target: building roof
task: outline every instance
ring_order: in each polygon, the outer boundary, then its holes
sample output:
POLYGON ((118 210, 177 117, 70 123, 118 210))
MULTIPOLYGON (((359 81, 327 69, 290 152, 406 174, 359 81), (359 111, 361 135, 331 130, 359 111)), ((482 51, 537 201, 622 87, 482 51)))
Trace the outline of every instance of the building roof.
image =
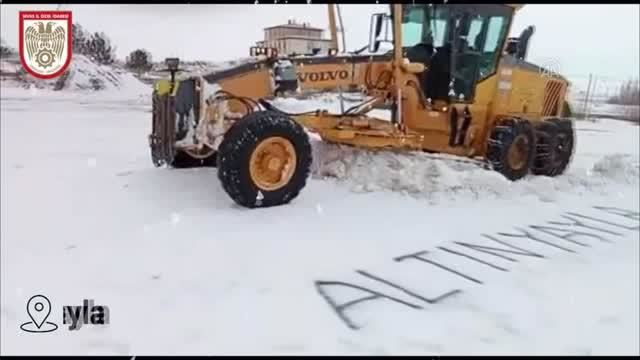
POLYGON ((324 29, 313 27, 309 25, 305 24, 301 24, 289 23, 291 24, 286 24, 273 26, 265 28, 264 27, 265 32, 267 30, 278 28, 302 29, 316 31, 324 31, 324 29))
POLYGON ((330 39, 314 38, 302 36, 298 36, 292 35, 290 36, 286 36, 275 39, 272 41, 284 40, 291 39, 295 39, 313 41, 324 41, 328 42, 331 41, 330 39))
POLYGON ((259 46, 264 46, 266 45, 264 44, 277 42, 283 40, 297 39, 312 42, 323 42, 327 43, 332 41, 328 39, 320 39, 304 37, 287 36, 282 38, 266 41, 268 40, 264 40, 256 41, 256 45, 259 46))

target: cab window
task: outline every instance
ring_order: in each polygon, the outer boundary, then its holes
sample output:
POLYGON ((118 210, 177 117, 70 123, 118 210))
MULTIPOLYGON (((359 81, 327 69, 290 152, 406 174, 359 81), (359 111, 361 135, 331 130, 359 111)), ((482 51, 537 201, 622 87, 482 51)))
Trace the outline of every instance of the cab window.
POLYGON ((444 45, 447 34, 447 28, 448 12, 447 8, 443 6, 423 5, 403 5, 402 34, 402 44, 403 48, 411 47, 421 43, 432 45, 436 48, 444 45))
POLYGON ((495 72, 501 49, 498 49, 500 39, 502 39, 506 34, 508 23, 506 17, 502 16, 493 16, 489 19, 486 38, 483 50, 482 49, 484 61, 480 67, 481 78, 485 77, 495 72))
POLYGON ((424 5, 408 5, 403 10, 402 33, 402 37, 403 47, 411 47, 422 42, 425 19, 425 9, 424 5))

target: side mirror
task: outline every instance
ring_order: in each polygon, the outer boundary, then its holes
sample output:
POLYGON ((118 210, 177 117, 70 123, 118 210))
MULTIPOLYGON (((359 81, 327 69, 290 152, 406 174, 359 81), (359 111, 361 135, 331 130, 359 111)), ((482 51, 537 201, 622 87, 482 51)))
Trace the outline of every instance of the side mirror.
POLYGON ((369 52, 373 53, 377 52, 380 46, 380 41, 378 38, 381 32, 384 19, 384 14, 379 13, 377 14, 372 14, 370 22, 369 47, 368 48, 369 52))
POLYGON ((535 26, 531 25, 524 30, 521 34, 518 41, 516 53, 516 58, 523 60, 525 59, 528 51, 529 46, 529 42, 531 38, 535 31, 535 26))

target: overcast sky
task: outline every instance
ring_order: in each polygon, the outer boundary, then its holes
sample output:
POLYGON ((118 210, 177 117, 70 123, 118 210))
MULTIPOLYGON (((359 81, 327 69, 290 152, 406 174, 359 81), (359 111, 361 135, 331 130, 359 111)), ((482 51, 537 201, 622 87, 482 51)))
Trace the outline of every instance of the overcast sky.
MULTIPOLYGON (((326 5, 63 5, 62 10, 73 10, 73 20, 91 31, 104 31, 117 47, 117 56, 123 58, 132 50, 142 47, 150 50, 155 60, 175 55, 181 58, 217 61, 248 56, 249 48, 264 36, 261 28, 286 22, 290 18, 310 23, 314 26, 326 28, 328 23, 326 5)), ((566 5, 527 5, 517 14, 511 33, 515 37, 528 25, 536 25, 536 32, 531 40, 529 59, 534 62, 558 64, 560 71, 569 76, 587 76, 590 72, 606 77, 619 78, 640 77, 640 5, 618 5, 612 4, 566 5)), ((387 10, 388 5, 340 5, 347 35, 347 48, 354 49, 367 44, 369 14, 387 10)), ((9 5, 1 4, 1 37, 14 47, 18 40, 18 10, 55 9, 56 5, 9 5)))

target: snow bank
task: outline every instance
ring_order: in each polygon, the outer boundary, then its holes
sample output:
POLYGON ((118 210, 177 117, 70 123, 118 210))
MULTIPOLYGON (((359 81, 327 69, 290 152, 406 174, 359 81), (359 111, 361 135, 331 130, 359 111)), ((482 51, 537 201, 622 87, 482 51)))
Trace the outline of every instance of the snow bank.
POLYGON ((133 76, 130 72, 120 68, 112 66, 96 64, 83 55, 74 55, 73 61, 67 78, 61 90, 78 90, 82 91, 87 90, 99 90, 123 92, 136 95, 150 92, 150 87, 144 84, 133 76))
POLYGON ((627 154, 609 154, 611 155, 606 155, 594 164, 592 171, 597 175, 620 182, 631 184, 637 184, 640 177, 640 163, 637 158, 627 154))
POLYGON ((0 73, 5 73, 12 74, 17 73, 20 69, 21 66, 18 59, 18 61, 11 61, 14 59, 8 60, 3 59, 1 60, 0 61, 0 73))
POLYGON ((119 66, 111 65, 101 65, 93 62, 84 55, 74 54, 68 71, 60 77, 49 80, 36 79, 24 71, 20 66, 9 66, 14 63, 10 61, 3 61, 3 71, 11 69, 12 81, 3 81, 2 87, 3 95, 10 94, 18 96, 25 93, 25 88, 31 96, 35 93, 52 97, 56 97, 56 92, 65 97, 71 93, 82 95, 98 95, 102 98, 137 99, 141 101, 151 93, 151 87, 141 82, 132 74, 119 66))

